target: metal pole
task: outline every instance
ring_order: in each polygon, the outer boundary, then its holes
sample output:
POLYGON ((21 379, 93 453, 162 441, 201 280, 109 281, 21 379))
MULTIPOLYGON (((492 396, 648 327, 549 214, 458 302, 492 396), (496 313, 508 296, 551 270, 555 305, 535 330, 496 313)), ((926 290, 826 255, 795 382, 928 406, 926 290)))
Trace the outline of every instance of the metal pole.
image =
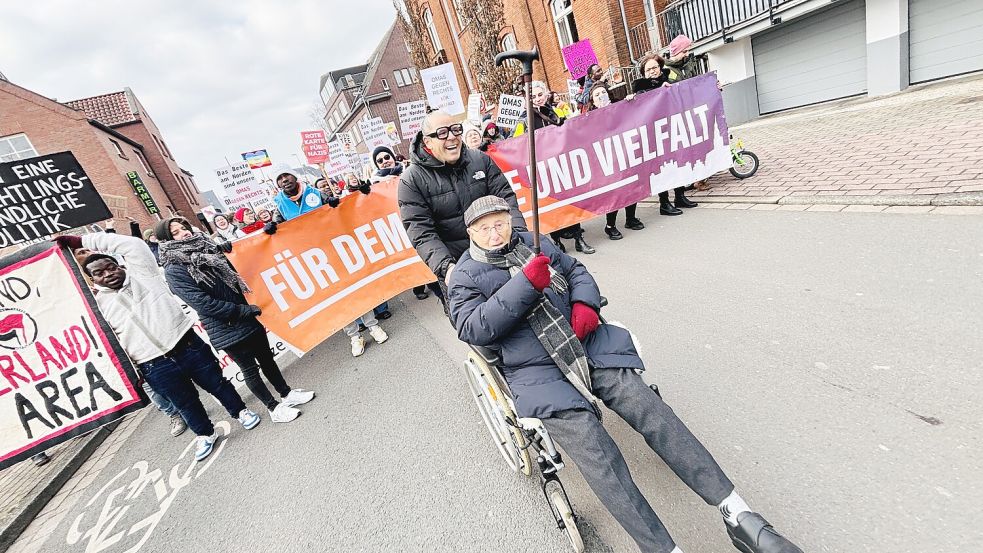
POLYGON ((533 228, 533 252, 538 255, 541 251, 540 244, 540 228, 538 194, 538 175, 535 145, 535 129, 531 87, 532 79, 531 73, 523 74, 523 80, 525 85, 525 89, 527 112, 526 133, 529 138, 529 146, 530 180, 532 196, 533 228))

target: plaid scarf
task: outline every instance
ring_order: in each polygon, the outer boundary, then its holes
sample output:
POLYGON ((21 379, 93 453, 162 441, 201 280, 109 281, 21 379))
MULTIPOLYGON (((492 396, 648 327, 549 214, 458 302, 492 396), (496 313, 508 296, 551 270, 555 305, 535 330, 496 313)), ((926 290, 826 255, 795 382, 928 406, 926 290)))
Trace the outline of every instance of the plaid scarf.
POLYGON ((164 266, 174 263, 185 265, 190 275, 197 283, 209 286, 216 284, 216 278, 234 290, 245 292, 251 292, 248 286, 240 276, 233 268, 215 243, 204 234, 194 234, 188 239, 164 241, 159 244, 160 263, 164 266))
MULTIPOLYGON (((601 414, 599 407, 600 401, 593 395, 589 362, 582 344, 574 332, 570 324, 556 306, 543 295, 526 316, 527 321, 536 334, 539 340, 566 378, 577 390, 580 394, 592 404, 599 418, 601 414)), ((482 249, 472 242, 469 251, 472 259, 509 271, 513 277, 535 256, 532 250, 515 235, 509 245, 501 249, 492 251, 482 249)), ((554 270, 552 266, 548 266, 551 279, 549 287, 560 296, 568 290, 568 283, 564 277, 554 270)))

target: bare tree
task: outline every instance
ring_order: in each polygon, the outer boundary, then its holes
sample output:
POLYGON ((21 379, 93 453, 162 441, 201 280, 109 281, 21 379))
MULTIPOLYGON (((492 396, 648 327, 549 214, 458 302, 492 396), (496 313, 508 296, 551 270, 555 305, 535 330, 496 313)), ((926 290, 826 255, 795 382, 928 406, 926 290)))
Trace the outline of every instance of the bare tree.
POLYGON ((312 103, 308 113, 312 129, 317 130, 323 130, 326 136, 330 133, 325 120, 327 113, 326 107, 320 97, 317 97, 312 103))
POLYGON ((433 65, 431 61, 434 57, 435 51, 426 28, 421 7, 419 0, 392 0, 398 15, 398 22, 402 30, 413 64, 419 69, 423 69, 433 65))
POLYGON ((464 29, 469 31, 471 42, 470 54, 468 64, 475 81, 481 84, 481 91, 488 102, 496 102, 501 94, 511 94, 514 82, 519 73, 519 68, 516 64, 508 63, 497 68, 494 61, 495 57, 501 50, 499 35, 501 30, 505 25, 503 0, 462 0, 456 4, 464 29))

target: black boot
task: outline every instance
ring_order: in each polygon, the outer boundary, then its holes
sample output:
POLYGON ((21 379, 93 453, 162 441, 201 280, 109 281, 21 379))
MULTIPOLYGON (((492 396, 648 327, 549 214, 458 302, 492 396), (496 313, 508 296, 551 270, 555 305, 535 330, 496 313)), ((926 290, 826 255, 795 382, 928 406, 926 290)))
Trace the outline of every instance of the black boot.
POLYGON ((605 226, 604 230, 605 234, 609 237, 610 240, 619 240, 623 238, 622 233, 614 226, 605 226))
POLYGON ((636 218, 627 220, 625 226, 632 230, 641 230, 645 228, 644 224, 639 220, 639 219, 636 218))
POLYGON ((679 208, 694 208, 698 206, 698 203, 692 201, 685 197, 685 193, 681 191, 677 191, 675 195, 675 205, 679 208))
POLYGON ((665 199, 660 202, 660 214, 665 215, 673 216, 678 215, 682 215, 683 211, 673 206, 674 205, 667 200, 669 199, 665 199))
POLYGON ((748 512, 738 515, 738 526, 733 528, 725 522, 725 526, 735 548, 744 553, 804 553, 801 549, 776 531, 760 514, 748 512))
POLYGON ((560 251, 565 253, 567 251, 560 238, 551 236, 551 237, 556 245, 560 251))
POLYGON ((595 253, 595 249, 586 242, 582 234, 575 237, 575 247, 576 251, 581 252, 585 254, 591 254, 595 253))

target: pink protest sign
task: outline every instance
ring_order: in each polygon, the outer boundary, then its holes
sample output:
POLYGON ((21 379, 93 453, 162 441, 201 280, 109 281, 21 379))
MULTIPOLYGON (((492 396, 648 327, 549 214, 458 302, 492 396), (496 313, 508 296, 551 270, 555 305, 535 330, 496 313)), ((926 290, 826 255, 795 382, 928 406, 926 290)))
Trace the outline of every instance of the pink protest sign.
POLYGON ((562 49, 563 56, 566 66, 570 72, 571 79, 578 79, 586 75, 591 65, 598 63, 598 59, 591 45, 590 39, 585 39, 569 45, 562 49))
POLYGON ((323 129, 313 131, 301 131, 302 147, 303 152, 309 163, 316 165, 327 161, 329 156, 328 145, 323 129))

